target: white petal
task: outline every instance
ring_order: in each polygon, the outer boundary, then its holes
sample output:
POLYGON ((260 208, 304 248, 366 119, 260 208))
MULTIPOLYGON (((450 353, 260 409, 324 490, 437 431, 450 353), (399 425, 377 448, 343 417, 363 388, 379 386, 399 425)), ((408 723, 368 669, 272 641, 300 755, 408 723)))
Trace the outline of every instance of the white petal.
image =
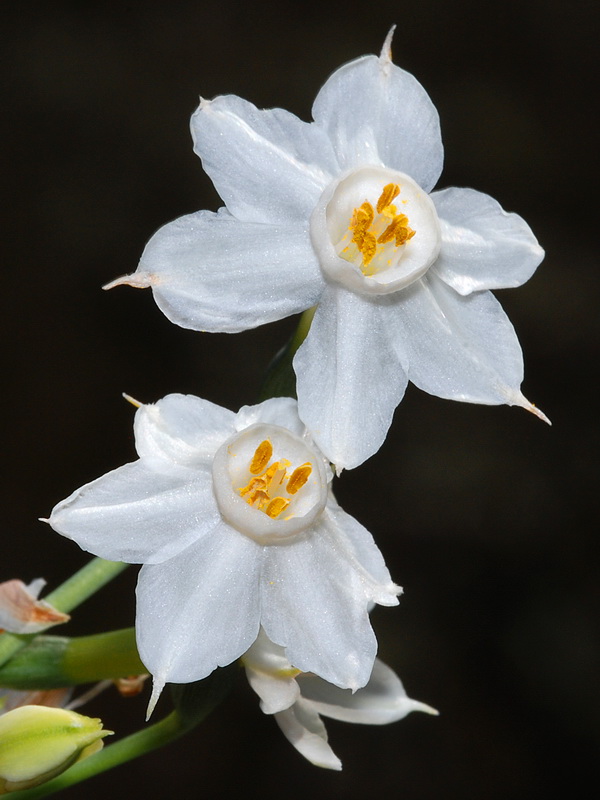
POLYGON ((363 573, 349 564, 337 542, 333 542, 326 526, 317 524, 305 537, 285 546, 266 548, 261 588, 262 596, 262 623, 266 633, 272 641, 284 647, 288 661, 303 672, 314 672, 330 682, 354 689, 367 684, 376 652, 376 640, 370 625, 367 608, 371 586, 365 582, 363 573))
POLYGON ((207 676, 218 666, 225 666, 241 656, 257 637, 259 626, 259 595, 258 586, 262 548, 222 523, 212 534, 163 564, 146 566, 140 572, 137 590, 136 636, 141 659, 160 685, 165 682, 184 683, 199 680, 207 676))
POLYGON ((244 655, 242 659, 250 685, 261 699, 261 710, 266 714, 272 714, 287 709, 296 702, 300 695, 300 690, 295 679, 299 671, 292 667, 285 655, 284 649, 270 641, 261 627, 258 638, 244 655))
POLYGON ((385 439, 394 411, 406 389, 407 377, 394 350, 390 345, 380 313, 379 298, 374 300, 332 285, 324 293, 307 337, 295 356, 293 364, 297 377, 298 406, 300 417, 309 429, 321 450, 336 466, 337 471, 357 466, 377 451, 385 439))
POLYGON ((313 106, 313 117, 327 132, 332 141, 340 166, 344 170, 367 164, 380 164, 408 174, 426 191, 430 191, 438 180, 443 164, 443 153, 438 114, 426 92, 414 77, 392 63, 386 41, 381 57, 367 56, 348 63, 333 73, 319 92, 313 106))
POLYGON ((250 426, 258 423, 271 424, 286 428, 301 438, 305 433, 306 429, 298 414, 296 399, 285 397, 274 397, 266 400, 259 404, 248 406, 243 406, 237 414, 235 424, 236 430, 241 431, 250 426))
POLYGON ((326 528, 329 540, 336 551, 361 577, 365 594, 370 602, 386 606, 398 605, 397 595, 403 591, 392 580, 382 555, 370 532, 355 519, 340 508, 331 492, 326 509, 322 516, 321 524, 326 528))
POLYGON ((160 400, 155 404, 142 405, 136 413, 134 428, 136 440, 136 448, 140 457, 154 457, 163 458, 178 465, 190 467, 209 466, 215 453, 222 444, 234 431, 235 413, 208 401, 191 395, 171 394, 160 400))
POLYGON ((231 213, 239 219, 249 222, 276 223, 307 220, 320 194, 338 169, 331 145, 324 131, 313 124, 304 122, 283 109, 260 110, 250 103, 235 96, 219 96, 212 101, 202 100, 191 121, 194 150, 201 157, 203 166, 231 213))
POLYGON ((261 699, 261 710, 266 714, 274 714, 291 707, 299 697, 300 691, 294 677, 276 677, 271 674, 249 668, 244 659, 248 681, 252 688, 261 699))
POLYGON ((317 713, 312 710, 309 705, 299 701, 292 708, 274 715, 280 728, 290 743, 308 760, 313 764, 320 767, 337 770, 341 770, 342 766, 340 761, 335 755, 327 743, 327 732, 317 713))
POLYGON ((183 327, 214 332, 238 332, 303 311, 315 303, 322 289, 323 279, 309 239, 307 223, 268 225, 237 221, 225 209, 217 213, 202 211, 177 219, 158 230, 146 245, 137 272, 115 281, 107 287, 123 284, 152 288, 156 304, 170 320, 183 327))
MULTIPOLYGON (((142 460, 121 467, 82 487, 53 509, 49 522, 56 531, 78 543, 83 549, 109 560, 136 563, 159 563, 176 555, 190 544, 203 536, 219 523, 220 517, 212 491, 212 478, 209 469, 191 471, 174 467, 159 471, 142 460)), ((169 466, 156 461, 155 467, 169 466)))
POLYGON ((440 254, 434 266, 436 273, 450 286, 464 296, 478 290, 515 287, 528 280, 544 257, 544 252, 526 222, 517 214, 505 212, 497 201, 485 194, 469 189, 451 188, 431 194, 439 215, 442 232, 442 245, 440 254))
POLYGON ((302 675, 297 679, 303 696, 319 714, 342 721, 363 724, 379 725, 391 723, 402 719, 413 711, 421 711, 432 714, 438 714, 433 708, 408 697, 398 676, 380 660, 376 659, 371 677, 367 685, 353 694, 349 691, 331 685, 316 676, 302 675))
POLYGON ((490 292, 478 292, 465 297, 459 295, 433 274, 429 274, 399 294, 396 300, 390 304, 385 320, 395 345, 409 356, 409 379, 423 390, 440 397, 476 403, 520 405, 535 413, 534 409, 522 395, 519 388, 523 377, 523 364, 522 353, 513 327, 498 302, 490 292))

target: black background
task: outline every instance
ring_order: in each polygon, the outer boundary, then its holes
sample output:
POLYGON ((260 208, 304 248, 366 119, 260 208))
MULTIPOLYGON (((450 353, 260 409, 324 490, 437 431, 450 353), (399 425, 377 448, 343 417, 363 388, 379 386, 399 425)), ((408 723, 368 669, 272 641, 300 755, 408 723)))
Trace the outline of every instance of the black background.
MULTIPOLYGON (((543 798, 556 791, 580 797, 575 784, 589 771, 597 743, 598 599, 593 512, 597 503, 598 240, 596 128, 593 123, 597 29, 596 3, 539 0, 480 3, 476 0, 321 4, 317 10, 301 3, 74 3, 57 0, 51 3, 3 3, 3 177, 2 292, 3 405, 2 556, 0 579, 46 577, 53 588, 87 560, 78 548, 35 520, 76 487, 133 458, 132 408, 121 399, 122 390, 147 402, 172 392, 189 392, 233 408, 255 400, 267 362, 295 327, 292 319, 237 336, 200 334, 173 327, 155 307, 150 293, 124 288, 103 294, 100 285, 135 268, 144 244, 156 228, 173 217, 220 203, 192 150, 187 122, 199 96, 236 93, 262 107, 282 106, 308 120, 312 100, 323 81, 339 64, 378 51, 391 24, 397 23, 393 60, 419 77, 439 109, 447 154, 440 186, 470 186, 488 193, 528 220, 548 254, 526 287, 497 293, 520 335, 526 362, 524 393, 554 420, 551 429, 520 409, 443 402, 410 387, 381 452, 337 482, 338 500, 374 533, 395 579, 406 588, 399 609, 378 609, 373 616, 383 658, 399 672, 410 695, 440 708, 439 719, 416 714, 393 726, 378 728, 329 723, 330 741, 345 765, 341 775, 319 770, 299 758, 243 682, 206 723, 177 745, 65 793, 68 797, 112 795, 214 797, 255 790, 265 795, 369 797, 388 791, 408 799, 543 798)), ((78 611, 65 633, 79 634, 132 624, 134 567, 78 611)), ((128 701, 107 695, 88 708, 120 735, 141 726, 146 697, 128 701)))

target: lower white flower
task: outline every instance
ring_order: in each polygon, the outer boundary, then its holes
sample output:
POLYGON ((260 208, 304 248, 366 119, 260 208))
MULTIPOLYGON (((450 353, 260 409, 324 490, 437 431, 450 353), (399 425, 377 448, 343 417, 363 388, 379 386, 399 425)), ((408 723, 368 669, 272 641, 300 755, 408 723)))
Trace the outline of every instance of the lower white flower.
POLYGON ((143 564, 137 587, 137 641, 142 660, 155 679, 154 701, 166 682, 185 683, 204 678, 217 667, 231 663, 251 647, 262 626, 271 640, 285 648, 286 657, 304 672, 314 672, 333 684, 355 690, 368 682, 376 652, 376 641, 369 621, 368 604, 396 605, 399 593, 369 532, 339 507, 331 492, 331 466, 313 443, 297 413, 296 400, 278 397, 235 413, 194 396, 170 395, 154 405, 142 405, 137 411, 134 428, 139 461, 125 465, 79 489, 53 509, 49 522, 56 531, 76 541, 83 548, 106 559, 143 564))
POLYGON ((261 699, 261 708, 265 714, 273 714, 284 735, 303 756, 317 766, 337 770, 343 766, 328 744, 327 732, 320 716, 359 724, 382 725, 401 720, 414 710, 437 715, 438 711, 427 705, 408 697, 398 676, 379 659, 375 660, 371 676, 366 686, 355 693, 332 685, 315 675, 303 673, 290 664, 282 648, 272 643, 262 630, 257 640, 242 658, 250 685, 261 699))

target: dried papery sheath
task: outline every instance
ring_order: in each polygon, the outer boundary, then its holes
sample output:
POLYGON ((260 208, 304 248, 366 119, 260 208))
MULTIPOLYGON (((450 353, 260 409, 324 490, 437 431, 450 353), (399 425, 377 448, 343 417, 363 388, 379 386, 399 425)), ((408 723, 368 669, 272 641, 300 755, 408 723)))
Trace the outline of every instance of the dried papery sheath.
POLYGON ((59 611, 46 601, 38 600, 39 595, 46 583, 44 579, 38 578, 26 586, 21 580, 15 579, 0 583, 0 632, 4 630, 11 633, 24 634, 37 633, 55 625, 64 623, 70 620, 69 615, 59 611))
POLYGON ((171 320, 184 327, 205 331, 236 332, 318 306, 310 332, 294 358, 300 416, 337 470, 358 465, 380 448, 409 380, 433 395, 473 403, 519 405, 546 419, 522 394, 523 358, 514 329, 490 289, 520 286, 531 276, 544 255, 528 225, 516 214, 506 213, 493 198, 473 190, 453 188, 432 192, 442 170, 443 153, 438 114, 428 95, 413 76, 391 63, 391 31, 379 56, 365 56, 339 68, 319 91, 312 109, 314 122, 305 123, 282 109, 260 110, 248 102, 230 95, 202 101, 191 122, 195 150, 226 206, 216 213, 201 210, 162 227, 149 241, 136 273, 111 283, 152 288, 157 304, 171 320))
POLYGON ((135 418, 136 447, 140 458, 79 489, 54 509, 49 520, 53 528, 93 553, 109 560, 144 564, 138 580, 136 629, 140 656, 155 680, 154 700, 165 682, 183 683, 198 680, 239 658, 256 640, 261 624, 270 639, 284 649, 287 659, 304 672, 312 672, 341 687, 357 689, 369 681, 377 646, 369 619, 368 604, 396 605, 399 593, 370 534, 338 505, 331 492, 332 469, 298 418, 296 400, 277 397, 235 413, 193 396, 171 395, 153 405, 140 405, 135 418))

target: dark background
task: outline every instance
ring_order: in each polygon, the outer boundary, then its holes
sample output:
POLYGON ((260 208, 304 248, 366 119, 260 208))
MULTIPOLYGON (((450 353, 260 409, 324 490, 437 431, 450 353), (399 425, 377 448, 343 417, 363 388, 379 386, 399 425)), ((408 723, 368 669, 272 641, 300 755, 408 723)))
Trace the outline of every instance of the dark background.
MULTIPOLYGON (((598 585, 592 510, 597 506, 598 234, 594 66, 597 59, 597 4, 551 0, 380 2, 376 4, 323 3, 315 10, 302 3, 79 3, 56 0, 51 3, 2 2, 4 69, 2 289, 3 413, 3 549, 0 578, 45 576, 53 588, 87 560, 77 547, 37 521, 73 489, 134 457, 131 408, 119 396, 123 390, 146 402, 175 391, 194 393, 234 409, 255 399, 267 362, 295 326, 291 319, 237 336, 200 334, 176 328, 156 309, 150 293, 124 288, 103 294, 100 285, 135 268, 144 244, 158 226, 184 213, 220 205, 193 152, 187 123, 199 96, 236 93, 263 107, 282 106, 308 120, 312 99, 325 79, 340 64, 366 53, 377 53, 391 24, 397 23, 393 60, 419 77, 439 109, 447 155, 440 185, 473 186, 525 217, 547 251, 546 260, 525 288, 497 293, 520 335, 526 362, 525 394, 554 420, 552 429, 519 409, 450 403, 409 388, 385 445, 375 457, 337 482, 338 500, 373 532, 404 595, 399 609, 380 609, 373 614, 382 657, 400 673, 410 695, 440 708, 439 719, 416 714, 393 726, 378 728, 329 723, 330 740, 345 766, 341 775, 320 770, 301 760, 243 682, 206 724, 177 745, 67 792, 66 796, 220 797, 252 789, 265 795, 362 797, 392 792, 410 800, 548 797, 553 791, 581 797, 575 785, 590 770, 598 740, 598 585)), ((132 624, 134 567, 77 612, 69 630, 77 634, 132 624)), ((140 727, 146 698, 124 702, 113 696, 88 707, 119 734, 140 727)))

